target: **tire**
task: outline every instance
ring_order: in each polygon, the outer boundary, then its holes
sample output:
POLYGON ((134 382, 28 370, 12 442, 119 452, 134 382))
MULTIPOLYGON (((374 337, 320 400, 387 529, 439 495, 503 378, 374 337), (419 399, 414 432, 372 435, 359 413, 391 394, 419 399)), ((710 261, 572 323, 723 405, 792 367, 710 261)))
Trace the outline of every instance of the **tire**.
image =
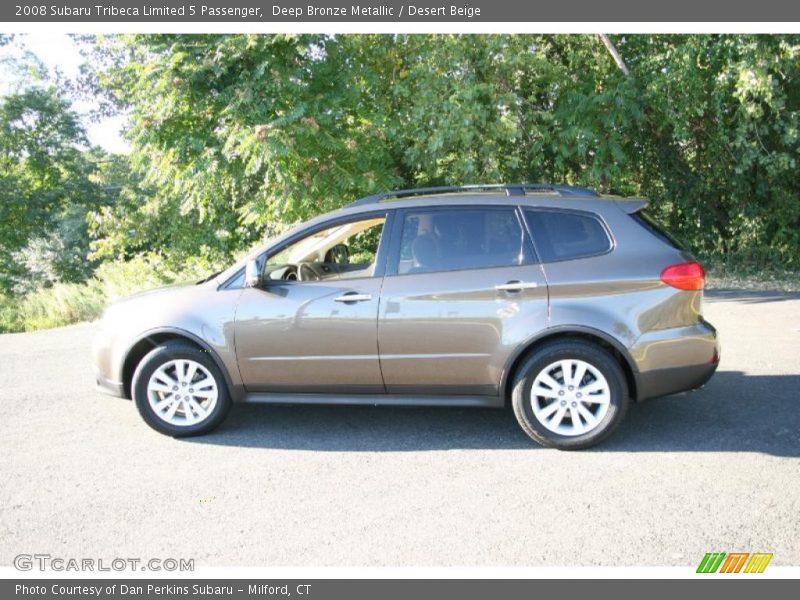
POLYGON ((512 404, 515 416, 524 432, 540 445, 565 450, 583 449, 596 445, 610 436, 623 420, 630 402, 626 379, 619 363, 608 351, 594 344, 579 340, 553 341, 537 349, 523 361, 515 376, 512 389, 512 404))
POLYGON ((218 427, 227 415, 231 407, 231 398, 222 372, 207 352, 188 342, 176 340, 166 342, 151 351, 138 363, 131 384, 133 399, 140 415, 149 426, 159 432, 174 437, 185 437, 205 434, 218 427))

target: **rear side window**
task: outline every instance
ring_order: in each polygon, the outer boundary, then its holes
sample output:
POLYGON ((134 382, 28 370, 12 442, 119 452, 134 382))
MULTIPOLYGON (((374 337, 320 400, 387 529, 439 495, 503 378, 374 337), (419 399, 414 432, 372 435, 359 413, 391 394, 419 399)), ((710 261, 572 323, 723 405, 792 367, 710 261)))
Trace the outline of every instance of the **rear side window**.
POLYGON ((641 211, 631 215, 633 219, 652 234, 675 249, 689 252, 688 246, 670 233, 657 220, 647 213, 641 211))
POLYGON ((511 266, 523 264, 530 261, 530 255, 522 227, 513 208, 497 209, 454 208, 432 210, 410 211, 405 214, 401 237, 399 262, 396 270, 400 274, 511 266))
POLYGON ((587 214, 577 212, 563 211, 525 210, 525 217, 532 234, 536 248, 543 263, 594 256, 608 252, 613 245, 605 228, 597 218, 587 214))

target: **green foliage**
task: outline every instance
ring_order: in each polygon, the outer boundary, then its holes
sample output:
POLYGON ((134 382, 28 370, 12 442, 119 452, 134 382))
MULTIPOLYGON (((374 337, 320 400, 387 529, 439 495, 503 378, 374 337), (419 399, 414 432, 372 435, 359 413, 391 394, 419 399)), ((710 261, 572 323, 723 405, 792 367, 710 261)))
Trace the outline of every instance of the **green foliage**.
POLYGON ((211 262, 207 258, 199 257, 189 259, 180 265, 174 265, 157 255, 142 255, 125 262, 106 262, 100 265, 93 276, 100 284, 103 296, 108 303, 140 291, 172 284, 194 283, 223 268, 225 264, 211 262))
POLYGON ((706 264, 706 288, 713 289, 761 290, 789 292, 800 292, 800 271, 789 269, 751 265, 744 265, 740 262, 736 263, 729 263, 713 261, 706 264))
POLYGON ((72 283, 59 283, 47 288, 40 289, 29 294, 21 299, 18 311, 18 318, 24 330, 32 330, 56 327, 78 322, 92 320, 98 317, 104 306, 105 300, 98 282, 94 279, 82 284, 72 283))
MULTIPOLYGON (((629 35, 612 37, 631 74, 622 72, 596 35, 303 35, 129 35, 98 38, 83 86, 91 91, 100 112, 123 109, 130 114, 131 157, 110 157, 86 149, 83 131, 68 103, 56 89, 34 84, 0 101, 0 288, 8 291, 29 273, 52 290, 86 278, 98 263, 97 275, 85 286, 107 299, 143 285, 159 285, 192 271, 193 257, 221 265, 260 239, 361 196, 396 187, 487 182, 548 181, 592 186, 603 192, 650 197, 655 212, 705 259, 749 272, 800 270, 800 183, 796 175, 800 153, 800 35, 629 35)), ((31 293, 27 323, 55 322, 54 314, 89 314, 72 308, 71 291, 31 293)), ((366 234, 353 250, 363 254, 370 239, 366 234)))
POLYGON ((359 232, 349 238, 346 242, 348 246, 350 264, 373 264, 376 258, 380 240, 384 228, 384 224, 380 224, 359 232))
POLYGON ((488 36, 372 35, 344 36, 305 35, 137 35, 105 39, 99 48, 106 65, 96 83, 132 113, 133 165, 142 172, 149 194, 110 209, 104 221, 134 232, 132 242, 121 235, 106 235, 107 252, 134 252, 150 239, 175 257, 203 253, 223 258, 265 235, 365 194, 397 186, 502 181, 550 181, 589 185, 606 192, 648 195, 668 222, 704 255, 734 255, 741 260, 799 266, 800 207, 795 172, 798 149, 799 45, 797 36, 628 36, 614 38, 632 73, 624 75, 595 36, 533 35, 488 36))
POLYGON ((21 320, 18 300, 0 293, 0 333, 23 331, 25 328, 21 320))
POLYGON ((13 298, 0 294, 0 332, 9 332, 50 328, 98 318, 105 306, 111 302, 141 291, 172 284, 193 283, 220 269, 223 265, 210 263, 205 259, 199 258, 188 261, 178 268, 172 267, 157 255, 146 255, 124 262, 105 262, 99 266, 92 277, 83 283, 57 283, 13 298))
POLYGON ((30 238, 25 247, 11 255, 15 273, 11 275, 13 292, 17 294, 26 294, 42 287, 48 287, 60 282, 81 282, 90 277, 97 263, 86 259, 89 252, 89 239, 87 229, 85 209, 79 206, 70 206, 56 221, 48 234, 30 238))
POLYGON ((30 232, 40 228, 49 218, 50 213, 66 204, 66 196, 75 190, 67 188, 72 184, 71 173, 80 171, 80 152, 72 144, 83 137, 76 116, 68 111, 65 104, 53 90, 32 89, 20 94, 6 96, 0 103, 0 215, 0 243, 5 251, 23 246, 30 232))
POLYGON ((39 283, 46 285, 59 281, 82 281, 92 270, 85 264, 89 240, 85 224, 86 212, 109 200, 109 194, 92 179, 100 153, 81 149, 86 143, 85 135, 77 116, 54 87, 31 87, 22 92, 8 95, 0 99, 0 291, 17 287, 18 291, 29 291, 31 269, 44 278, 39 283))
POLYGON ((643 165, 638 172, 644 193, 654 198, 670 226, 703 254, 754 266, 800 269, 800 185, 795 177, 800 139, 800 36, 634 36, 620 42, 621 53, 635 57, 632 67, 638 79, 647 116, 647 143, 642 146, 643 165))

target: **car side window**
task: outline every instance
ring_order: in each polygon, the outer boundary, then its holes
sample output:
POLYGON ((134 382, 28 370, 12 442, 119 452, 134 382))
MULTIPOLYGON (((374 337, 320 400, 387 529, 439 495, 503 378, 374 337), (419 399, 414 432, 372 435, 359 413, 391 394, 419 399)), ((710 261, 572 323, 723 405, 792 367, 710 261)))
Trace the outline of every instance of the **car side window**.
POLYGON ((385 215, 339 224, 307 235, 268 257, 262 271, 264 280, 311 281, 365 277, 373 277, 378 250, 385 219, 385 215))
POLYGON ((542 262, 549 262, 588 257, 606 253, 611 249, 612 243, 605 228, 597 218, 584 213, 553 210, 529 210, 524 211, 525 217, 532 234, 535 246, 542 262))
POLYGON ((493 209, 469 208, 462 208, 410 211, 406 213, 403 221, 397 274, 433 272, 496 267, 514 266, 526 263, 530 258, 524 233, 513 207, 493 209))

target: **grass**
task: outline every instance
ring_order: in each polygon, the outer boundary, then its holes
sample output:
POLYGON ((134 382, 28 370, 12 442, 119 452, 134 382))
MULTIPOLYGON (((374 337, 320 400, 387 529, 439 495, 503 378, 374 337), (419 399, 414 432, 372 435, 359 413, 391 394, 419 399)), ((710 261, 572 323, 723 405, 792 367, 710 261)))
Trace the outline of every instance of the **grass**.
POLYGON ((706 288, 711 289, 733 289, 761 291, 800 292, 800 271, 778 268, 767 268, 755 266, 746 266, 711 260, 703 262, 707 271, 706 288))
POLYGON ((92 320, 98 317, 105 305, 105 299, 100 282, 94 278, 84 284, 70 283, 62 283, 49 288, 36 291, 20 299, 18 306, 18 318, 22 329, 31 330, 51 328, 73 323, 92 320))

